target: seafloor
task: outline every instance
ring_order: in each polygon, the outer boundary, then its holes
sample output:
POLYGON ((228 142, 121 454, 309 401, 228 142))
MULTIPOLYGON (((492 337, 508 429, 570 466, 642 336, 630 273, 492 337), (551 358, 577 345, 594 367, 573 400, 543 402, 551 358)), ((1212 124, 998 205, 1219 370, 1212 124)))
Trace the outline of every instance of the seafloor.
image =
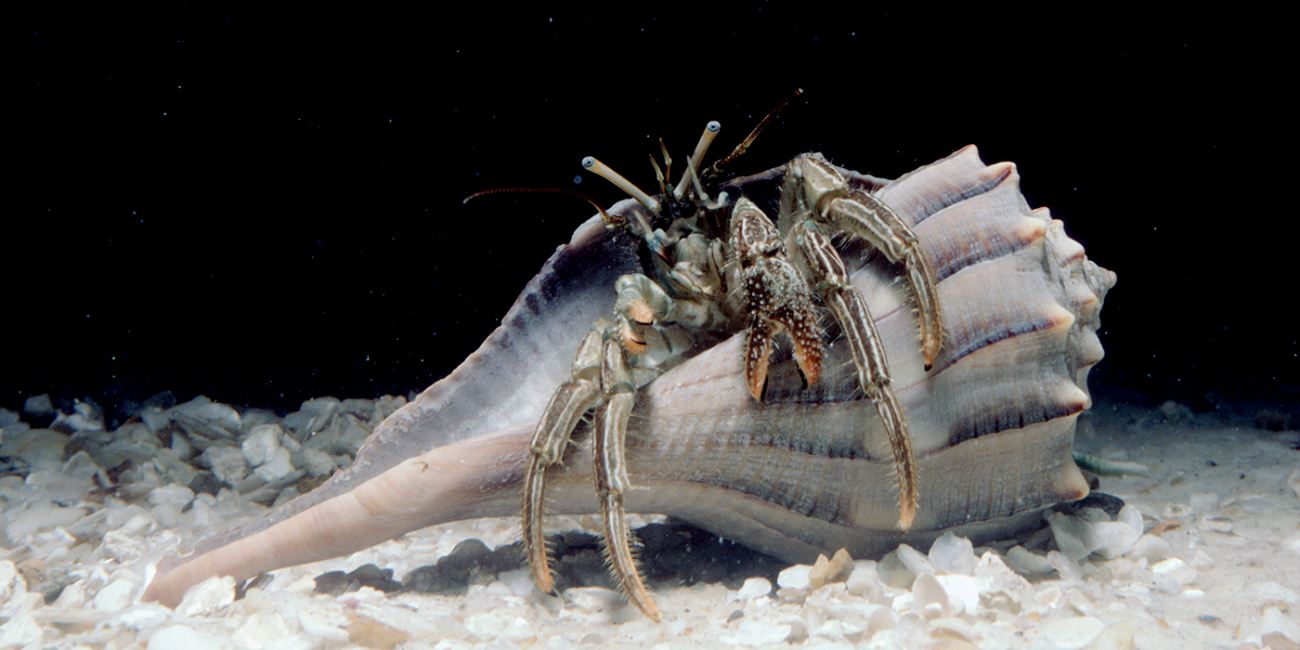
MULTIPOLYGON (((38 398, 22 413, 0 411, 0 524, 0 648, 292 649, 323 648, 555 648, 607 646, 637 648, 1300 648, 1300 436, 1294 414, 1260 407, 1211 404, 1196 411, 1172 401, 1153 408, 1102 397, 1081 421, 1075 449, 1137 474, 1100 476, 1100 492, 1113 496, 1050 514, 1051 524, 1013 540, 973 549, 960 538, 942 538, 934 549, 901 549, 883 558, 837 558, 816 567, 790 567, 677 522, 651 519, 641 531, 646 569, 664 621, 652 624, 610 591, 593 538, 574 532, 561 536, 561 598, 540 594, 518 562, 515 519, 472 520, 422 530, 347 557, 280 570, 244 585, 216 578, 193 588, 175 611, 140 599, 160 557, 308 490, 350 457, 367 429, 401 400, 314 400, 284 419, 265 411, 238 411, 200 399, 179 404, 163 396, 117 427, 106 427, 92 404, 60 412, 38 398), (327 446, 299 445, 295 435, 305 427, 335 431, 327 446)), ((589 517, 548 521, 550 530, 594 530, 589 517)))

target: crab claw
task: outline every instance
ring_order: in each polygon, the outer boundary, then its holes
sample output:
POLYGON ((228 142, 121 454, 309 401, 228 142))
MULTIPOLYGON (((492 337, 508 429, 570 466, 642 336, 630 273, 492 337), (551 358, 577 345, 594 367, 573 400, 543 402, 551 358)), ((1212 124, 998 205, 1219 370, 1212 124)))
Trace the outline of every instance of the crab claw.
POLYGON ((807 386, 815 383, 819 375, 822 352, 821 331, 817 324, 816 313, 808 285, 786 255, 782 239, 775 225, 755 204, 743 197, 736 202, 732 217, 732 247, 743 277, 742 291, 750 319, 747 341, 746 382, 754 399, 760 399, 765 386, 772 338, 779 329, 787 332, 793 340, 795 358, 807 386))

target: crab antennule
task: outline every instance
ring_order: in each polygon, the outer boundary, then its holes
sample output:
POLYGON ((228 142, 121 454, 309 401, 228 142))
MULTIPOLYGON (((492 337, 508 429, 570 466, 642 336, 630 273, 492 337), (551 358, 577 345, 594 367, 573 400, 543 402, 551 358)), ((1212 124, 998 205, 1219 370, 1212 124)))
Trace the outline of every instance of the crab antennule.
POLYGON ((632 183, 595 158, 588 155, 582 161, 582 167, 604 178, 615 185, 644 206, 652 213, 657 213, 659 209, 659 202, 654 198, 648 195, 632 183))
MULTIPOLYGON (((715 120, 708 123, 698 142, 692 155, 688 160, 688 167, 697 170, 701 164, 704 156, 720 129, 720 122, 715 120)), ((679 200, 683 197, 689 181, 684 175, 673 192, 674 197, 679 200)))

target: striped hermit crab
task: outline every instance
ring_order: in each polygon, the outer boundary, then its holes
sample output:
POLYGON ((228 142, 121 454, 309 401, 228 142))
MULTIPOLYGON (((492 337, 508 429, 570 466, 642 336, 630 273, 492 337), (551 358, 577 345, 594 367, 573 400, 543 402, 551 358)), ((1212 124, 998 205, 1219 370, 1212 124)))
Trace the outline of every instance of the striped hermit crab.
POLYGON ((830 240, 835 235, 856 236, 905 269, 919 313, 920 346, 928 369, 940 349, 941 320, 934 275, 914 233, 888 206, 865 190, 853 188, 835 167, 818 155, 800 155, 785 166, 775 224, 744 192, 733 198, 723 189, 710 196, 722 166, 741 154, 781 107, 777 108, 729 155, 700 173, 702 160, 721 125, 708 123, 676 187, 668 187, 671 159, 663 144, 664 172, 655 164, 661 192, 653 198, 591 156, 583 160, 583 167, 618 185, 636 200, 614 218, 602 212, 613 227, 621 228, 644 245, 650 273, 625 274, 616 281, 614 321, 599 321, 577 349, 571 377, 558 388, 541 416, 530 445, 531 459, 525 478, 522 516, 526 557, 538 586, 546 593, 554 589, 541 523, 547 469, 561 461, 578 420, 592 410, 596 484, 605 547, 611 570, 634 604, 651 619, 659 615, 642 582, 630 551, 623 496, 633 488, 626 469, 624 441, 639 386, 632 368, 651 369, 692 350, 701 339, 713 341, 743 331, 744 381, 754 399, 762 402, 775 335, 787 334, 805 387, 817 383, 825 345, 819 310, 829 310, 851 353, 860 389, 874 405, 888 435, 899 485, 899 530, 908 531, 916 512, 917 476, 905 418, 891 387, 887 359, 866 301, 851 283, 843 259, 830 240))
MULTIPOLYGON (((174 606, 189 587, 218 574, 242 580, 279 568, 349 554, 431 525, 463 519, 518 515, 525 491, 535 520, 544 493, 548 512, 571 514, 626 511, 668 515, 791 562, 806 563, 844 547, 853 557, 879 556, 903 543, 923 547, 947 531, 981 541, 1000 539, 1038 523, 1045 508, 1086 495, 1088 487, 1071 456, 1076 417, 1089 406, 1087 372, 1103 355, 1097 336, 1101 304, 1116 275, 1092 263, 1045 208, 1030 210, 1019 190, 1019 174, 1011 163, 984 164, 972 145, 891 181, 836 167, 812 155, 762 173, 727 179, 700 172, 694 155, 685 175, 690 187, 658 201, 690 214, 653 214, 643 201, 628 198, 581 225, 525 287, 497 330, 454 371, 377 425, 353 463, 311 492, 235 528, 198 542, 190 554, 161 561, 144 597, 174 606), (821 206, 787 187, 804 167, 832 169, 852 192, 864 192, 887 206, 916 238, 922 291, 932 291, 934 306, 913 310, 918 291, 907 270, 858 237, 839 233, 828 237, 878 336, 857 336, 857 344, 879 344, 894 398, 872 399, 862 373, 845 328, 867 326, 866 318, 823 319, 821 362, 815 380, 798 354, 777 346, 762 384, 749 362, 754 311, 746 307, 742 263, 726 255, 728 229, 742 200, 778 216, 777 232, 823 231, 816 215, 784 225, 779 216, 798 217, 821 206), (695 277, 716 294, 694 312, 717 318, 714 326, 671 325, 667 308, 649 304, 651 318, 643 319, 615 291, 622 277, 695 277), (896 452, 900 436, 908 444, 921 489, 901 491, 896 452), (623 464, 597 469, 595 444, 621 441, 623 464), (599 474, 623 482, 621 494, 604 485, 599 503, 590 487, 599 474), (614 432, 626 421, 626 437, 590 435, 596 425, 614 432), (579 416, 591 402, 601 402, 593 425, 579 416), (927 358, 921 332, 933 332, 932 357, 927 358), (898 523, 910 507, 912 525, 904 532, 898 523), (897 404, 898 424, 880 415, 897 404), (585 391, 589 397, 571 402, 564 394, 585 391)), ((540 583, 549 578, 537 522, 529 521, 533 567, 540 583)), ((808 283, 814 296, 843 296, 845 291, 808 283)), ((629 294, 649 302, 656 290, 644 284, 629 294)), ((628 591, 642 590, 626 557, 628 591)), ((638 605, 654 615, 649 596, 633 593, 638 605)), ((615 538, 615 553, 626 551, 626 542, 615 538)), ((839 200, 838 190, 818 196, 839 200)))

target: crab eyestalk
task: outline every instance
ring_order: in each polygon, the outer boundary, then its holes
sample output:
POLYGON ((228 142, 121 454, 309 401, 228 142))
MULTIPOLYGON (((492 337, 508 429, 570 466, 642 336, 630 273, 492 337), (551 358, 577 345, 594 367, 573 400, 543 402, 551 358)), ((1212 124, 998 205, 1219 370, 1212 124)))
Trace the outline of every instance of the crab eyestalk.
MULTIPOLYGON (((688 169, 698 170, 705 154, 721 128, 720 122, 715 120, 708 123, 688 163, 688 169)), ((684 195, 690 181, 688 175, 683 175, 673 193, 675 199, 681 200, 684 195)))

